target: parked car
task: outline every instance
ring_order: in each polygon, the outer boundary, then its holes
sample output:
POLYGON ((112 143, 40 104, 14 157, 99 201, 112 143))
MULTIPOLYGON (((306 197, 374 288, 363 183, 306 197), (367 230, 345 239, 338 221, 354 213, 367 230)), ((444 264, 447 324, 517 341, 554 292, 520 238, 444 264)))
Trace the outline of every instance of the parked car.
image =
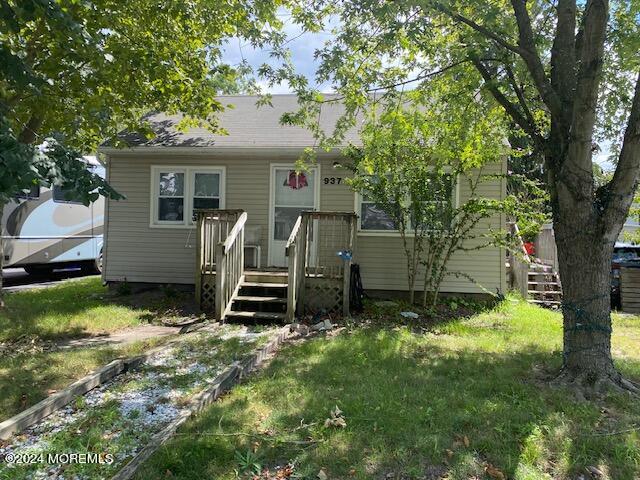
POLYGON ((640 265, 640 245, 617 242, 614 247, 611 266, 611 305, 613 309, 621 309, 620 279, 620 269, 623 264, 636 264, 640 265))

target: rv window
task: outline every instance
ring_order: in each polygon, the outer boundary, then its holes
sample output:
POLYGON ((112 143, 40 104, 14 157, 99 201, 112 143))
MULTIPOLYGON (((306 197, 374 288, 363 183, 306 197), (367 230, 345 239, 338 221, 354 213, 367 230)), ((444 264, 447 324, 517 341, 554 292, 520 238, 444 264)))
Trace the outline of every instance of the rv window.
POLYGON ((24 190, 23 190, 19 192, 15 195, 16 198, 29 200, 34 199, 38 199, 40 196, 40 186, 38 185, 32 185, 28 191, 24 190))
POLYGON ((53 198, 54 202, 58 203, 62 203, 83 204, 79 197, 72 188, 61 186, 53 186, 53 198))

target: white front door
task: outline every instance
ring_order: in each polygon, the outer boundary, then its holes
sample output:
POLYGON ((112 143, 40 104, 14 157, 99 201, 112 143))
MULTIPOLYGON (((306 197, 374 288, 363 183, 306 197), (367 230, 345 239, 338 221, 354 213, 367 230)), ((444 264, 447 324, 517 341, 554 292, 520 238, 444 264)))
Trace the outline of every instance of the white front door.
POLYGON ((282 267, 288 266, 285 254, 285 247, 297 218, 302 211, 317 210, 319 206, 319 175, 318 168, 314 167, 297 175, 292 163, 291 165, 271 165, 271 172, 270 186, 271 202, 269 237, 269 266, 282 267))

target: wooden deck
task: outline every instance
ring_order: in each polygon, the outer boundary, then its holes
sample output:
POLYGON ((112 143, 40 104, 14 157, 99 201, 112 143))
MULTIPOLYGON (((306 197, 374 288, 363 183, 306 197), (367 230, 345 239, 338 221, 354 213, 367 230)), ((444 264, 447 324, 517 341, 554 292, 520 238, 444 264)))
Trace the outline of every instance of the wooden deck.
POLYGON ((293 321, 298 316, 323 311, 337 311, 349 316, 350 273, 355 244, 356 215, 351 212, 303 212, 299 217, 290 235, 285 251, 288 261, 288 268, 270 268, 250 269, 244 268, 244 227, 247 221, 246 213, 236 210, 204 210, 197 212, 197 248, 196 291, 200 308, 204 311, 213 311, 218 320, 232 319, 243 320, 293 321))

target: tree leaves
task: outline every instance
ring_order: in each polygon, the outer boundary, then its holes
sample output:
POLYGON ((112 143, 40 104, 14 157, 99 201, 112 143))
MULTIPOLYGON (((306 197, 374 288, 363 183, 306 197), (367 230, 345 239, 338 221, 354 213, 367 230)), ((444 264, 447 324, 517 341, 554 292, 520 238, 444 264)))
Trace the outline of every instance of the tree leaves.
POLYGON ((256 0, 249 2, 211 2, 203 0, 157 3, 146 0, 81 2, 66 0, 56 2, 26 0, 19 2, 2 2, 0 13, 0 56, 4 67, 0 73, 0 109, 18 136, 29 118, 36 114, 43 118, 38 141, 54 133, 70 147, 89 153, 104 139, 113 139, 123 127, 135 130, 140 127, 143 115, 149 111, 180 111, 215 128, 211 115, 221 110, 222 105, 213 98, 219 91, 228 92, 238 80, 244 81, 247 70, 224 65, 221 61, 221 44, 232 35, 259 46, 278 37, 272 33, 281 23, 275 15, 279 2, 256 0))

